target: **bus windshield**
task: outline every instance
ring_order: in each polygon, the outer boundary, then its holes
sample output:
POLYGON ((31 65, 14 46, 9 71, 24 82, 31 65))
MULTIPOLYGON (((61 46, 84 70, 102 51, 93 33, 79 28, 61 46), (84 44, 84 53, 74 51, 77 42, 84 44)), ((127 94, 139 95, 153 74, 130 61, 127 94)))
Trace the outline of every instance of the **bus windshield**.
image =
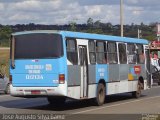
POLYGON ((48 33, 34 33, 30 34, 26 34, 14 36, 15 42, 15 49, 14 47, 15 54, 14 52, 15 59, 36 59, 53 58, 57 58, 62 56, 63 55, 63 51, 62 36, 58 34, 48 33))

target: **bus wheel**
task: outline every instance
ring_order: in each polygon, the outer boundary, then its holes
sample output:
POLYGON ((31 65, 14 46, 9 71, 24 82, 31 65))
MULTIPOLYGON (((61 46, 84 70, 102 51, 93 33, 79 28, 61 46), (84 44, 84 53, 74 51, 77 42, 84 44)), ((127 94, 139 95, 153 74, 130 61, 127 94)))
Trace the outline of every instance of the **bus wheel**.
POLYGON ((5 92, 5 94, 10 94, 10 85, 9 83, 6 87, 5 92))
POLYGON ((137 89, 137 91, 132 92, 132 96, 135 98, 139 98, 141 95, 141 86, 142 85, 138 84, 137 89))
POLYGON ((105 87, 103 83, 99 83, 97 89, 96 101, 96 105, 100 106, 104 104, 105 98, 105 92, 106 94, 105 89, 105 87))
POLYGON ((66 98, 64 97, 47 97, 49 104, 53 105, 57 105, 57 106, 65 103, 66 98))

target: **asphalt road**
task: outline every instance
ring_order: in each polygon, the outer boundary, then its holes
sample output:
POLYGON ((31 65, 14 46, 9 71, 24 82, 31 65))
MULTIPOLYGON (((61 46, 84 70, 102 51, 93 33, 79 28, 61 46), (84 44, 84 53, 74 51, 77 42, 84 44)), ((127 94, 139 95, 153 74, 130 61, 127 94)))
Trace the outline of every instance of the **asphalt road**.
MULTIPOLYGON (((4 115, 7 114, 38 114, 42 115, 45 114, 49 114, 54 115, 52 114, 60 115, 65 114, 65 119, 83 119, 81 120, 87 119, 91 119, 93 120, 98 118, 99 120, 102 119, 106 119, 107 117, 107 120, 112 119, 112 120, 116 119, 121 120, 130 120, 132 119, 137 120, 135 119, 140 120, 144 117, 158 117, 155 115, 160 114, 160 87, 156 87, 145 91, 144 90, 142 94, 143 94, 141 98, 137 99, 133 98, 130 93, 126 94, 122 94, 106 96, 106 101, 104 105, 99 107, 94 105, 88 100, 77 101, 73 100, 67 100, 67 102, 62 106, 63 105, 57 106, 53 106, 49 105, 47 100, 45 99, 47 98, 23 98, 13 97, 9 95, 0 94, 0 113, 4 115)), ((144 119, 142 120, 147 120, 148 119, 144 119)))

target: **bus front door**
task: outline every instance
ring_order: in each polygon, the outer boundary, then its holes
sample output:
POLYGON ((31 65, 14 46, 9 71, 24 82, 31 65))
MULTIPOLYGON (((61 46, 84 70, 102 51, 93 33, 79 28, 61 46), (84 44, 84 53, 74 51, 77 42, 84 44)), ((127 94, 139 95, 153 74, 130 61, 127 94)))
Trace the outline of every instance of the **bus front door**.
POLYGON ((88 63, 87 59, 88 61, 87 56, 87 50, 86 46, 79 46, 79 57, 81 69, 81 75, 80 90, 80 97, 83 98, 89 96, 87 95, 88 93, 88 63))

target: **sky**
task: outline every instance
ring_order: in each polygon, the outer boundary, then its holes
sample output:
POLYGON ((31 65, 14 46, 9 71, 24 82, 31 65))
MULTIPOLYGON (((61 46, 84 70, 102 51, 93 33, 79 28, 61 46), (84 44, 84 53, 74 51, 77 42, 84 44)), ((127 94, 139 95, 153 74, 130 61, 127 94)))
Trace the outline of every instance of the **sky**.
MULTIPOLYGON (((40 24, 58 24, 60 25, 67 24, 71 22, 75 22, 79 24, 86 23, 87 19, 91 18, 95 21, 100 20, 100 21, 105 23, 109 22, 113 24, 120 24, 120 0, 0 0, 0 24, 6 25, 25 24, 31 23, 40 24)), ((124 4, 124 24, 139 24, 142 22, 146 24, 149 24, 153 22, 160 22, 160 0, 123 0, 124 4)))

